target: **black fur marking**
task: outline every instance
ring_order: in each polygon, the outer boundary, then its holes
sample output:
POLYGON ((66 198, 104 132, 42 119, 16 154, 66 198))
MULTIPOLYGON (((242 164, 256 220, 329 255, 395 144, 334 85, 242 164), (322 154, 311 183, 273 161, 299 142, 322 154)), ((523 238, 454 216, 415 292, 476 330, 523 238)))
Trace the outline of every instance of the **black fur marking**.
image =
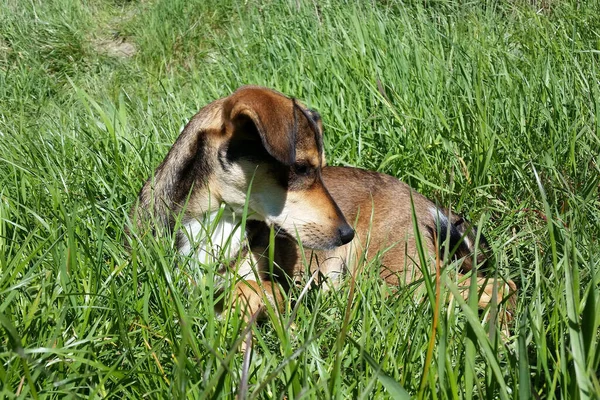
POLYGON ((183 159, 181 166, 175 170, 175 176, 172 180, 172 186, 166 188, 165 193, 172 192, 172 196, 173 204, 183 204, 189 195, 192 185, 200 186, 206 183, 200 180, 208 176, 210 171, 210 166, 204 161, 206 160, 204 152, 206 146, 204 142, 206 140, 199 134, 195 144, 194 156, 187 159, 183 159))
POLYGON ((471 253, 471 250, 464 240, 465 234, 458 229, 457 225, 450 223, 450 226, 448 226, 449 221, 445 214, 443 218, 436 218, 435 223, 435 228, 431 226, 427 226, 428 233, 432 239, 437 236, 438 249, 442 249, 448 242, 450 253, 453 259, 457 259, 462 257, 471 253))
POLYGON ((479 239, 477 253, 477 260, 473 259, 475 241, 478 236, 478 231, 469 221, 465 220, 461 217, 456 217, 455 221, 451 223, 444 212, 439 214, 447 217, 440 220, 436 217, 433 226, 426 226, 431 240, 437 235, 438 249, 441 253, 445 246, 448 246, 452 260, 464 259, 460 267, 461 273, 466 273, 476 268, 478 276, 480 275, 490 266, 489 261, 492 256, 489 245, 484 235, 479 235, 479 239), (464 239, 468 238, 471 245, 471 248, 464 239))
POLYGON ((309 115, 310 113, 311 119, 312 119, 316 122, 318 122, 322 120, 321 116, 316 110, 312 109, 308 109, 309 115))
POLYGON ((292 101, 293 126, 293 128, 291 134, 291 141, 290 143, 294 150, 294 156, 292 160, 291 161, 290 165, 294 163, 295 161, 295 151, 297 142, 298 122, 296 112, 296 108, 299 108, 296 102, 296 99, 292 97, 291 99, 292 101))

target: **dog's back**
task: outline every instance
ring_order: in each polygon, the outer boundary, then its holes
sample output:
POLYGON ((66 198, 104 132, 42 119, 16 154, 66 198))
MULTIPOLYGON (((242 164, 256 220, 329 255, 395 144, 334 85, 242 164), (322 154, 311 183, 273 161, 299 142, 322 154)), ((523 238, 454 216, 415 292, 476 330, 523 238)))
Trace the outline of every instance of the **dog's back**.
MULTIPOLYGON (((370 260, 377 257, 381 265, 381 275, 389 284, 408 283, 422 277, 419 266, 421 262, 415 237, 416 231, 420 234, 425 252, 431 259, 435 259, 443 244, 447 245, 454 259, 462 259, 461 272, 469 272, 473 267, 473 258, 476 230, 469 231, 468 224, 459 217, 440 208, 404 183, 391 176, 371 171, 347 167, 324 167, 322 173, 324 182, 336 202, 349 222, 355 227, 356 235, 352 242, 342 247, 318 253, 322 271, 325 275, 334 276, 346 268, 352 269, 354 264, 360 260, 370 260), (416 225, 413 219, 413 212, 416 217, 416 225)), ((487 251, 485 239, 481 237, 478 251, 480 264, 484 264, 487 251)))

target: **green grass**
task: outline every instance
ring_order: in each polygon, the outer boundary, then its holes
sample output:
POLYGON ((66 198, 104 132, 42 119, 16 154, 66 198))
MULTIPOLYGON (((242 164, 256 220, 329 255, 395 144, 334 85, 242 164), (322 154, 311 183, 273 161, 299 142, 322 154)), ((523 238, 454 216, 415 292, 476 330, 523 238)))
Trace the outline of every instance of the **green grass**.
POLYGON ((600 361, 600 5, 591 1, 496 1, 461 3, 453 1, 291 2, 154 0, 150 1, 0 0, 0 353, 0 398, 95 397, 131 398, 216 397, 279 398, 403 398, 403 388, 414 397, 442 399, 501 398, 598 398, 600 361), (170 238, 146 238, 129 253, 123 244, 127 213, 142 184, 165 155, 186 120, 202 106, 246 83, 270 86, 301 99, 322 113, 326 131, 326 150, 329 164, 359 166, 392 174, 442 204, 480 222, 495 252, 497 274, 515 279, 520 289, 513 336, 503 342, 467 303, 446 301, 455 284, 444 274, 438 324, 433 339, 434 300, 425 294, 415 298, 412 287, 395 292, 379 283, 376 262, 363 268, 354 287, 349 279, 337 293, 309 290, 294 311, 254 328, 256 345, 247 365, 237 349, 246 329, 235 315, 217 320, 213 306, 217 298, 209 275, 202 279, 184 266, 178 269, 170 238), (135 55, 123 58, 106 49, 121 41, 136 45, 135 55), (425 359, 431 339, 435 340, 430 363, 425 359))

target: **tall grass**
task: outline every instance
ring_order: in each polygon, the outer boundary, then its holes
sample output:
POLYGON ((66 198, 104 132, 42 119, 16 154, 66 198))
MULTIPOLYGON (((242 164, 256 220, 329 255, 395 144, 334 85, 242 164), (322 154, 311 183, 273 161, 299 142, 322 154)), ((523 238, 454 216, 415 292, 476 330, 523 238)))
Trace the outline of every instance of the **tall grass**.
POLYGON ((140 397, 356 398, 420 396, 424 398, 598 398, 600 359, 600 194, 600 70, 600 7, 597 2, 493 2, 417 1, 359 2, 113 1, 89 2, 3 0, 0 4, 0 327, 0 396, 10 398, 63 397, 140 397), (143 238, 129 253, 123 244, 128 211, 141 185, 164 156, 186 120, 202 106, 246 83, 270 86, 301 99, 322 113, 325 124, 328 163, 359 166, 392 174, 433 199, 481 223, 495 253, 495 274, 514 279, 520 288, 513 335, 503 340, 460 295, 449 301, 456 284, 447 273, 430 279, 442 283, 439 311, 431 296, 415 294, 415 286, 396 290, 380 284, 377 261, 366 265, 337 292, 291 292, 290 300, 302 298, 295 308, 274 321, 253 326, 255 350, 245 358, 237 351, 246 330, 235 310, 225 318, 215 318, 214 303, 220 299, 210 278, 211 266, 202 278, 176 261, 171 238, 143 238), (115 57, 102 43, 132 42, 138 51, 131 57, 115 57), (431 362, 425 355, 433 339, 431 362))

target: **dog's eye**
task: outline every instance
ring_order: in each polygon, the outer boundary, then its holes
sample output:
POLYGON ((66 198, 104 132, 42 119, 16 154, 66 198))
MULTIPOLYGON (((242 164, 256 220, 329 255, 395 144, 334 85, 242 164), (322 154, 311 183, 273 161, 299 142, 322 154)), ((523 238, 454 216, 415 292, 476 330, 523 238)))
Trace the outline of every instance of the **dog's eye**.
POLYGON ((311 168, 306 164, 295 164, 294 167, 294 173, 298 176, 305 176, 310 174, 311 170, 311 168))

